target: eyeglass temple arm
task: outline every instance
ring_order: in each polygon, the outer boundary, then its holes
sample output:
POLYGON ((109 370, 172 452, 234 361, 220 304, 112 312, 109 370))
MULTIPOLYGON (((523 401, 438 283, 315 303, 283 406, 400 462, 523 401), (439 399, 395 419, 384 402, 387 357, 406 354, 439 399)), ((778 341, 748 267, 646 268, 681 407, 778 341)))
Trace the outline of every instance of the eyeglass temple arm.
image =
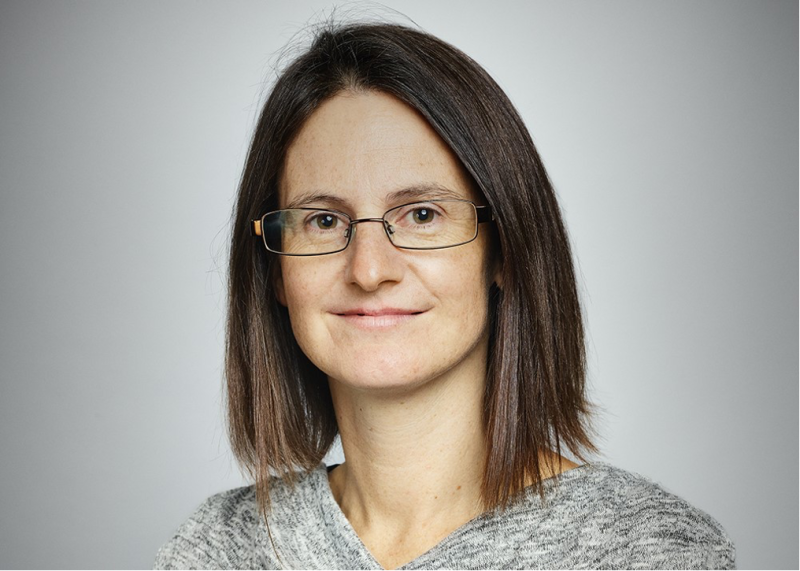
POLYGON ((261 219, 255 220, 250 220, 250 232, 251 236, 261 236, 262 234, 261 219))

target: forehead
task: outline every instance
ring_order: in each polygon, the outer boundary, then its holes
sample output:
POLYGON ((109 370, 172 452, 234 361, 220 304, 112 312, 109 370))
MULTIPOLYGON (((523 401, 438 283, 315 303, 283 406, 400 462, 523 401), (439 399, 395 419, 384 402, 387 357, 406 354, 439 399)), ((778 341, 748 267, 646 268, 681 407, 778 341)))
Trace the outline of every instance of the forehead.
POLYGON ((463 166, 447 145, 419 113, 393 96, 379 92, 344 92, 326 101, 309 117, 288 149, 279 188, 279 200, 281 208, 310 195, 327 195, 339 197, 345 202, 355 205, 382 207, 389 206, 392 197, 410 196, 414 193, 402 193, 407 189, 444 189, 461 198, 478 200, 463 166))

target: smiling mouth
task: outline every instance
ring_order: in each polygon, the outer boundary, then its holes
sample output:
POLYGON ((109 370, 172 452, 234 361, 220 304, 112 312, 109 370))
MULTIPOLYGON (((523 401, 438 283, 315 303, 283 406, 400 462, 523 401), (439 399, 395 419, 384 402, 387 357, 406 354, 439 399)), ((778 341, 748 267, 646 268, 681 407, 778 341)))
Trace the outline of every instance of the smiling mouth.
POLYGON ((369 311, 356 311, 334 314, 343 319, 345 323, 360 329, 375 331, 376 330, 388 329, 402 325, 411 321, 416 317, 427 312, 427 310, 419 311, 397 310, 382 310, 373 312, 369 311))
POLYGON ((418 311, 416 312, 410 311, 408 312, 391 312, 369 313, 341 313, 336 315, 348 317, 348 316, 367 317, 376 317, 395 316, 418 315, 425 312, 423 311, 418 311))
POLYGON ((332 312, 337 315, 342 316, 375 317, 406 315, 418 315, 427 311, 427 309, 422 310, 391 307, 384 307, 382 308, 355 308, 337 311, 332 312))

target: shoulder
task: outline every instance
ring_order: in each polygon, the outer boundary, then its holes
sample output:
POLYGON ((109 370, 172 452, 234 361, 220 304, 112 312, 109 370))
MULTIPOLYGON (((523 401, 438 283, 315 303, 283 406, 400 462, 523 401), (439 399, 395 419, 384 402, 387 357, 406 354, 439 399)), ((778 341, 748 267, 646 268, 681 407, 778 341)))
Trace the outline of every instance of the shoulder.
MULTIPOLYGON (((263 522, 257 506, 255 485, 251 485, 225 491, 211 496, 201 503, 187 520, 179 527, 175 533, 157 552, 153 569, 245 569, 251 566, 258 530, 263 522)), ((307 474, 300 474, 294 487, 287 485, 282 479, 275 477, 270 479, 270 494, 273 515, 276 511, 283 512, 292 509, 292 505, 302 501, 303 496, 308 494, 308 484, 310 480, 307 474)))
POLYGON ((213 495, 204 501, 178 529, 173 536, 158 551, 153 569, 200 569, 217 568, 222 569, 242 567, 241 555, 246 548, 257 516, 254 485, 234 489, 213 495))
POLYGON ((564 490, 557 494, 568 504, 583 511, 582 526, 590 542, 602 547, 602 560, 595 562, 597 567, 618 568, 733 568, 735 564, 735 548, 723 527, 712 517, 648 478, 604 463, 597 463, 579 468, 575 473, 566 472, 562 482, 564 490))

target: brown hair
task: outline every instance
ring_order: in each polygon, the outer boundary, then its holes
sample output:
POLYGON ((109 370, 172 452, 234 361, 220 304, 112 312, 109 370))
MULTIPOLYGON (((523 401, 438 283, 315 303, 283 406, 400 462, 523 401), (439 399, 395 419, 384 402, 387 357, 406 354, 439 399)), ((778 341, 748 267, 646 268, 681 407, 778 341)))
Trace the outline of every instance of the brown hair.
POLYGON ((375 90, 391 94, 420 112, 458 157, 495 214, 496 252, 503 266, 502 291, 493 286, 490 298, 490 349, 484 404, 484 418, 487 449, 481 493, 485 509, 504 508, 524 489, 527 477, 542 495, 540 453, 568 448, 579 460, 595 449, 589 436, 591 407, 585 397, 585 358, 583 325, 569 242, 552 186, 524 123, 503 91, 477 63, 454 47, 424 32, 393 24, 326 25, 318 31, 311 46, 285 69, 272 89, 258 121, 245 166, 234 215, 230 255, 226 363, 229 432, 234 453, 256 482, 258 505, 265 516, 269 509, 269 480, 272 472, 293 484, 297 468, 308 471, 317 467, 335 440, 338 429, 326 376, 307 359, 294 339, 287 310, 277 301, 272 278, 278 262, 249 231, 249 221, 277 207, 277 190, 286 151, 303 124, 321 103, 343 90, 375 90))

